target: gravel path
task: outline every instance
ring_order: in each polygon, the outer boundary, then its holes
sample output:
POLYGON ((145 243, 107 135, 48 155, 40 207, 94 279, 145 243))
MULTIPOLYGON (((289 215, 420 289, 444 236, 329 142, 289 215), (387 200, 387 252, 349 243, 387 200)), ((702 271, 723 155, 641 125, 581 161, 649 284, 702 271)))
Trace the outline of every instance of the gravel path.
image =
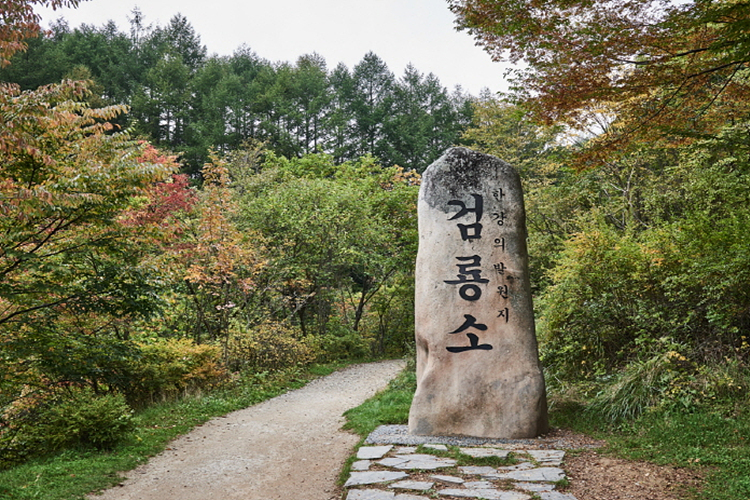
POLYGON ((243 410, 212 420, 172 442, 167 450, 130 473, 122 485, 90 497, 97 500, 286 500, 292 498, 304 500, 330 500, 334 498, 336 479, 343 463, 351 454, 359 438, 353 434, 341 431, 344 411, 357 406, 383 388, 405 366, 402 361, 395 360, 353 366, 316 380, 304 387, 243 410))

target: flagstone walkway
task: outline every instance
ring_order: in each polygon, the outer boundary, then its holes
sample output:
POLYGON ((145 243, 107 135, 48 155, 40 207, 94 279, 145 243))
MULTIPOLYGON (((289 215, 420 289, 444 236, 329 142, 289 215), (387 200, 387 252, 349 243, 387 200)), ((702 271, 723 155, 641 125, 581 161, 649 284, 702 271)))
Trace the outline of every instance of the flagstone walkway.
MULTIPOLYGON (((437 497, 446 500, 469 498, 492 500, 577 500, 574 496, 557 490, 568 482, 565 472, 561 467, 566 451, 554 449, 537 449, 534 440, 507 440, 503 442, 454 438, 430 438, 427 443, 412 445, 385 444, 361 447, 357 453, 357 461, 353 463, 350 475, 344 486, 346 490, 346 500, 429 500, 437 497), (458 442, 457 450, 479 462, 488 457, 503 459, 509 464, 495 467, 484 465, 458 465, 457 460, 449 456, 458 442)), ((398 426, 384 426, 373 434, 387 434, 398 426)), ((396 443, 406 432, 396 428, 396 443)), ((371 435, 368 441, 378 441, 371 435)))

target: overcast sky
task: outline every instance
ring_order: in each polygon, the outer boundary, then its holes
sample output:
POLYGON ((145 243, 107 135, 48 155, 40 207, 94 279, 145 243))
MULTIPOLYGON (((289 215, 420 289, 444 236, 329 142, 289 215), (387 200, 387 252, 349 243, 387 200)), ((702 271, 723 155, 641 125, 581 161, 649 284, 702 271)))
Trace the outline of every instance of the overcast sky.
POLYGON ((50 10, 39 9, 44 25, 60 17, 67 19, 72 29, 83 23, 100 26, 109 20, 115 21, 121 31, 129 32, 128 19, 136 5, 144 15, 146 24, 165 26, 176 13, 186 16, 210 54, 230 55, 243 43, 261 57, 273 61, 295 61, 301 55, 316 52, 324 57, 331 70, 341 61, 351 69, 371 50, 385 61, 398 78, 410 62, 423 74, 434 73, 445 87, 452 89, 457 85, 476 96, 484 86, 493 91, 505 91, 504 66, 493 62, 484 50, 476 46, 470 34, 454 30, 454 15, 449 11, 445 0, 156 0, 134 2, 127 0, 83 0, 77 9, 50 10))

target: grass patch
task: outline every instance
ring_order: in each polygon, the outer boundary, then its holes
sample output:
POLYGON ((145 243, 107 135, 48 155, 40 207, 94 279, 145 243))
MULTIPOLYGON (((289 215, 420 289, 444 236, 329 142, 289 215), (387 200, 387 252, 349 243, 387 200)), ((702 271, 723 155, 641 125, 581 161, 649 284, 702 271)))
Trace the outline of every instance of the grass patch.
POLYGON ((364 439, 376 428, 381 425, 405 424, 408 420, 409 411, 416 386, 416 375, 414 367, 410 365, 388 384, 387 388, 366 401, 361 405, 344 413, 347 420, 343 429, 351 430, 359 435, 364 439))
POLYGON ((311 379, 329 374, 347 364, 337 364, 314 366, 304 370, 296 369, 248 375, 230 387, 199 397, 191 397, 176 401, 158 404, 139 411, 135 417, 136 430, 133 436, 110 451, 101 452, 90 449, 72 449, 42 458, 35 459, 7 470, 0 471, 0 497, 4 500, 72 500, 83 499, 86 494, 118 484, 121 480, 120 472, 130 470, 162 451, 171 440, 212 418, 259 403, 292 389, 301 387, 311 379))
POLYGON ((456 446, 447 446, 448 450, 442 450, 423 445, 417 446, 417 453, 423 453, 436 456, 456 459, 456 466, 486 466, 497 467, 514 465, 520 462, 514 458, 514 453, 509 453, 508 457, 503 458, 495 456, 483 457, 473 457, 460 451, 460 447, 456 446))
POLYGON ((703 500, 747 500, 750 496, 750 413, 746 410, 728 415, 707 409, 696 409, 690 412, 649 412, 636 419, 614 424, 603 415, 585 411, 585 407, 581 404, 557 405, 550 416, 552 425, 569 428, 605 440, 607 444, 606 452, 621 458, 651 462, 660 465, 700 469, 705 478, 703 489, 694 497, 703 500))

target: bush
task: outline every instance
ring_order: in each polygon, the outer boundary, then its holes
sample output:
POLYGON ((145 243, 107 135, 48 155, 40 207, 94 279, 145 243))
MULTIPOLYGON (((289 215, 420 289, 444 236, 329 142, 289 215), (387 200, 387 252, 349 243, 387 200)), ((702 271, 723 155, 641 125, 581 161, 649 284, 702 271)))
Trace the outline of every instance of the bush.
POLYGON ((89 388, 58 388, 45 392, 29 392, 17 400, 3 415, 4 425, 0 430, 0 466, 7 466, 29 458, 72 446, 92 446, 98 449, 108 449, 129 435, 134 428, 131 409, 126 402, 124 396, 119 394, 96 394, 89 388))
POLYGON ((302 337, 297 329, 282 323, 268 321, 251 329, 235 324, 230 329, 230 334, 227 346, 227 364, 233 370, 251 369, 256 370, 275 370, 295 366, 303 366, 315 361, 318 354, 317 342, 311 337, 302 337))
POLYGON ((227 378, 227 372, 221 360, 221 348, 206 344, 196 344, 190 339, 168 339, 156 338, 139 344, 141 355, 133 362, 131 381, 127 394, 128 400, 133 404, 140 404, 150 401, 170 399, 178 396, 209 389, 222 383, 227 378))

